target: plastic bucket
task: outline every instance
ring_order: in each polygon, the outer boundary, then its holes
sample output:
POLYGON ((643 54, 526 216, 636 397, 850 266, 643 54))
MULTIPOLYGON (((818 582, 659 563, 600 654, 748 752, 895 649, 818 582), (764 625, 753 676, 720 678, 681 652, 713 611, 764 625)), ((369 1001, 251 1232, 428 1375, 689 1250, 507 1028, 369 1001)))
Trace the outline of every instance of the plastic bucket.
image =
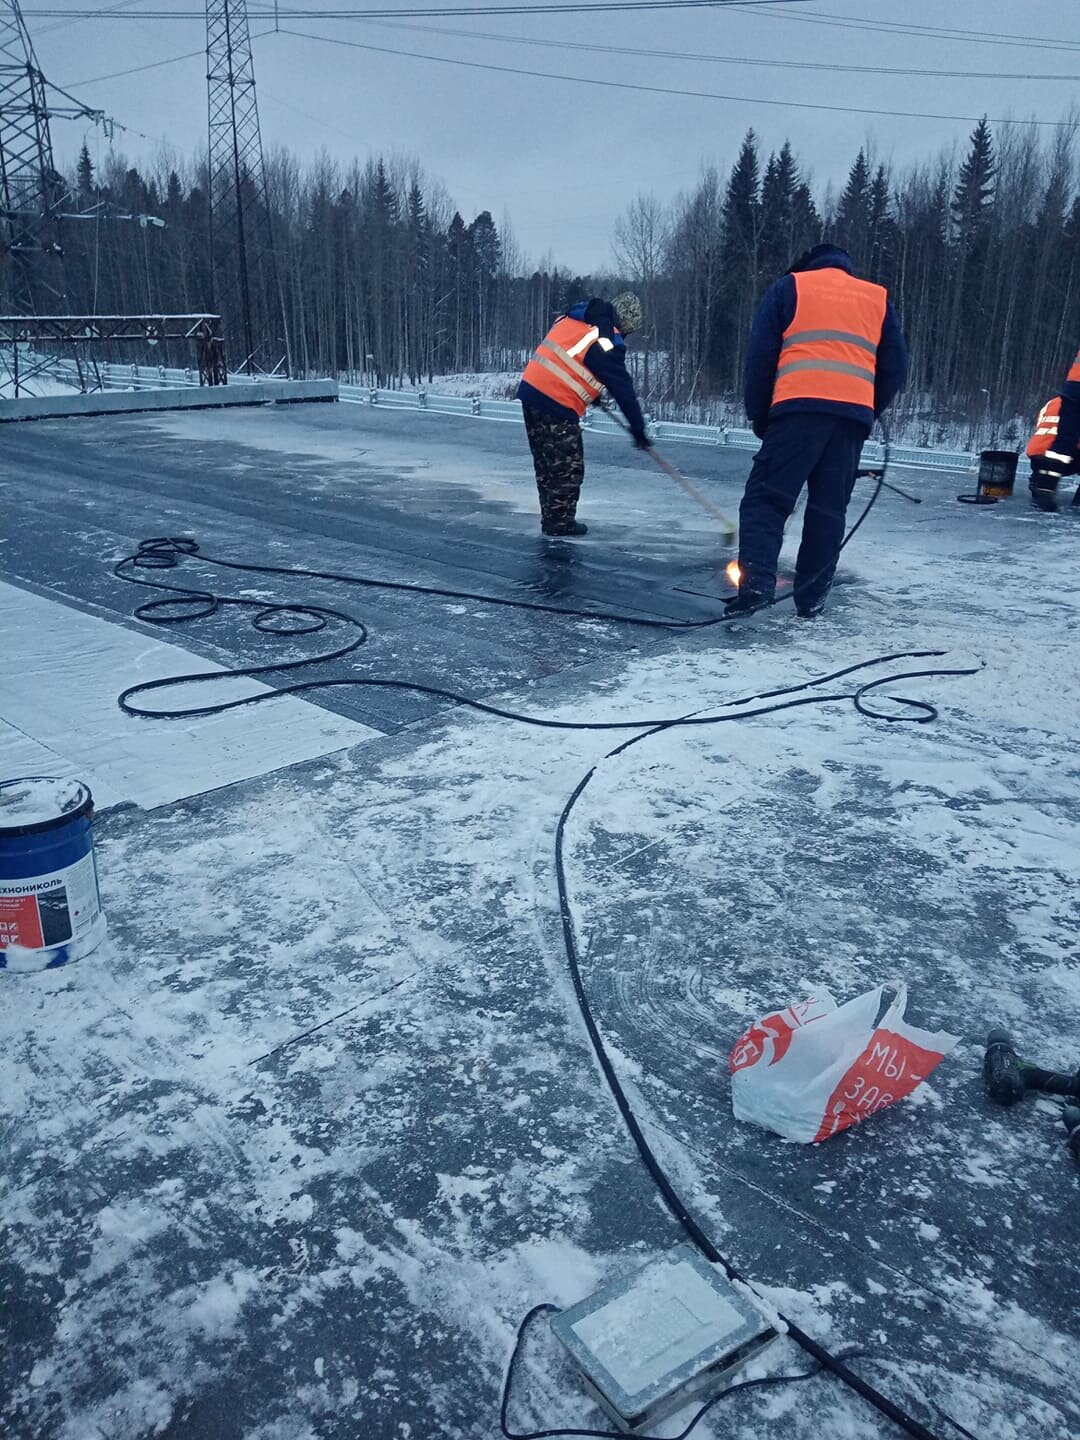
POLYGON ((107 927, 101 909, 93 839, 93 801, 90 789, 79 781, 37 776, 0 782, 0 968, 15 972, 55 968, 89 953, 102 941, 107 927))
POLYGON ((978 476, 978 490, 980 494, 1000 499, 1012 497, 1019 456, 1019 452, 992 450, 985 450, 980 453, 980 462, 978 476))

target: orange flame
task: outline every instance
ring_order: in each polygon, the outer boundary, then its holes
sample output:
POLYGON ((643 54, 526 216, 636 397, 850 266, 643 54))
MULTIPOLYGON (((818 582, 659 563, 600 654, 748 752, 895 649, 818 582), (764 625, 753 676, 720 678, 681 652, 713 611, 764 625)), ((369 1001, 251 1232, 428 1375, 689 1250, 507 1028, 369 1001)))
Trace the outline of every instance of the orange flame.
POLYGON ((737 589, 742 577, 740 568, 737 560, 732 560, 726 566, 725 571, 728 581, 737 589))

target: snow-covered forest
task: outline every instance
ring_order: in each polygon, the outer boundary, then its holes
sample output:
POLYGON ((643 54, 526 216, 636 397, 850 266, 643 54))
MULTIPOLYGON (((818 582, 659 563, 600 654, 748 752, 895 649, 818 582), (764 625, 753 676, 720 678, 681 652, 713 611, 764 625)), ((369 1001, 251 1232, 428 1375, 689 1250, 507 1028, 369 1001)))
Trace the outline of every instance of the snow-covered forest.
MULTIPOLYGON (((826 237, 847 244, 863 274, 891 287, 914 355, 912 379, 900 417, 910 432, 921 424, 927 439, 963 420, 990 423, 1030 413, 1056 388, 1071 348, 1080 287, 1080 177, 1071 122, 1051 131, 1023 124, 995 128, 982 121, 960 154, 944 153, 897 174, 867 144, 857 151, 842 191, 818 190, 790 142, 768 154, 750 130, 729 170, 705 164, 695 188, 666 207, 647 194, 626 199, 613 226, 610 274, 574 275, 554 256, 528 259, 512 235, 512 216, 497 225, 489 209, 467 220, 417 162, 376 157, 345 169, 326 156, 308 165, 283 150, 267 158, 267 190, 276 267, 264 265, 253 278, 256 334, 288 358, 294 374, 339 373, 392 385, 402 379, 433 381, 440 373, 515 369, 558 310, 581 295, 633 284, 646 299, 647 332, 634 341, 646 404, 656 413, 704 414, 738 390, 750 317, 762 291, 804 247, 826 237)), ((68 305, 73 312, 192 311, 211 307, 205 168, 134 167, 112 154, 97 167, 84 148, 74 181, 81 203, 106 201, 102 210, 158 216, 165 225, 73 224, 66 238, 68 305)))

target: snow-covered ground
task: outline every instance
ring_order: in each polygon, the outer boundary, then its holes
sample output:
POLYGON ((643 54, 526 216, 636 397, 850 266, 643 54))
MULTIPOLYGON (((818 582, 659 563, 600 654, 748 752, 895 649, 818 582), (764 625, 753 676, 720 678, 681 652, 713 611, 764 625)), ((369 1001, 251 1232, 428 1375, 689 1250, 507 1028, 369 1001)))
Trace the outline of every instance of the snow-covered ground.
MULTIPOLYGON (((19 382, 18 391, 20 397, 33 396, 64 395, 77 393, 79 388, 49 373, 51 363, 48 356, 30 350, 20 345, 18 357, 19 382)), ((16 357, 12 349, 0 346, 0 400, 15 398, 14 374, 16 357)))
MULTIPOLYGON (((776 613, 737 629, 666 632, 321 584, 317 598, 372 621, 373 636, 351 673, 427 680, 550 720, 651 722, 693 712, 733 715, 742 697, 803 683, 864 660, 938 650, 941 658, 876 660, 865 676, 941 667, 978 673, 910 679, 885 688, 939 708, 926 726, 865 719, 851 705, 852 677, 823 686, 828 702, 730 724, 668 730, 608 759, 627 731, 553 731, 448 708, 377 716, 373 696, 340 690, 172 727, 106 716, 103 697, 141 678, 250 659, 229 617, 167 635, 184 656, 122 621, 134 598, 108 571, 142 534, 196 530, 209 552, 583 607, 689 617, 713 608, 723 559, 711 521, 616 439, 588 437, 587 543, 539 544, 527 457, 511 428, 312 408, 21 428, 1 482, 6 626, 42 636, 42 664, 24 642, 16 684, 0 696, 0 776, 40 746, 127 806, 102 816, 98 852, 110 940, 89 958, 52 974, 0 977, 4 1161, 5 1427, 12 1437, 306 1440, 327 1436, 496 1436, 499 1389, 519 1318, 540 1299, 564 1305, 684 1238, 657 1200, 593 1066, 566 971, 552 874, 558 811, 587 769, 598 766, 567 827, 567 863, 574 918, 598 1021, 651 1140, 704 1226, 769 1298, 823 1342, 864 1352, 854 1367, 944 1440, 957 1421, 982 1440, 1068 1440, 1080 1430, 1073 1359, 1078 1320, 1075 1171, 1054 1101, 996 1110, 980 1087, 985 1030, 1005 1023, 1034 1060, 1065 1069, 1080 1063, 1076 590, 1080 512, 1047 518, 1017 499, 987 511, 956 505, 957 479, 905 475, 922 506, 885 496, 846 554, 830 613, 811 625, 776 613), (909 1019, 963 1038, 916 1096, 820 1147, 793 1146, 731 1119, 725 1057, 748 1021, 823 984, 843 999, 897 975, 910 983, 909 1019)), ((702 1436, 878 1437, 887 1423, 833 1379, 733 1396, 700 1429, 702 1436)), ((512 1425, 604 1427, 541 1323, 527 1344, 512 1425)), ((311 595, 314 585, 217 571, 192 560, 166 581, 254 597, 311 595)), ((724 510, 736 503, 745 457, 672 453, 724 510)), ((799 1373, 808 1361, 786 1341, 760 1369, 799 1373)), ((192 706, 223 697, 212 681, 171 698, 192 706)))
POLYGON ((414 382, 403 376, 396 387, 408 391, 426 390, 442 395, 503 399, 514 399, 522 372, 518 369, 513 371, 469 372, 436 375, 429 381, 414 382))

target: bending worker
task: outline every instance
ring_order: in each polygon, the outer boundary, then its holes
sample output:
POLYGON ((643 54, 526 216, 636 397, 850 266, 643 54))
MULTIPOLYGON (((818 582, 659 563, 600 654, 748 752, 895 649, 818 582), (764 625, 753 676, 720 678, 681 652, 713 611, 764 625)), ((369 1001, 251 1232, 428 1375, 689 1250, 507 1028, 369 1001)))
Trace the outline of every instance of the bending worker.
POLYGON ((584 472, 584 452, 580 422, 590 404, 596 403, 606 387, 626 417, 635 445, 644 450, 651 445, 631 378, 626 368, 624 338, 641 326, 642 312, 639 297, 627 291, 610 302, 595 298, 577 304, 556 320, 525 369, 518 391, 535 470, 543 534, 551 536, 582 536, 588 527, 575 518, 584 472))
POLYGON ((783 529, 805 484, 809 493, 796 565, 794 596, 798 614, 807 619, 821 612, 833 578, 844 533, 845 512, 855 483, 862 447, 877 416, 890 404, 907 379, 908 355, 898 319, 884 288, 854 277, 847 252, 826 243, 809 250, 765 293, 753 321, 746 369, 745 404, 754 432, 763 442, 753 464, 740 509, 739 593, 728 602, 728 613, 746 613, 773 602, 783 529))
MULTIPOLYGON (((1033 502, 1041 509, 1056 512, 1058 508, 1057 487, 1062 478, 1080 473, 1080 350, 1069 369, 1063 392, 1049 401, 1041 410, 1026 451, 1032 466, 1030 489, 1033 502)), ((1080 485, 1073 496, 1073 505, 1080 505, 1080 485)))

